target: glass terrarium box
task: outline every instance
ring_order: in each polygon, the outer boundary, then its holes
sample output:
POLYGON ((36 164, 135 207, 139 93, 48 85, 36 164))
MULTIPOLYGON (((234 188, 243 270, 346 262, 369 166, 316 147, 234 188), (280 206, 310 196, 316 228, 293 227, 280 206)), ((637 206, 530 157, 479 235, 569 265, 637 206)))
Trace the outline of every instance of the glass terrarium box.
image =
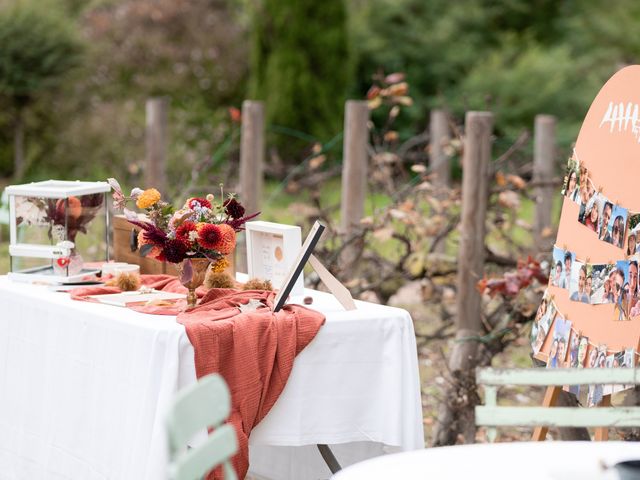
POLYGON ((109 223, 107 197, 110 187, 107 182, 90 182, 49 180, 21 185, 13 185, 6 188, 9 204, 10 238, 10 278, 23 281, 55 283, 79 283, 95 280, 101 264, 109 259, 109 223))

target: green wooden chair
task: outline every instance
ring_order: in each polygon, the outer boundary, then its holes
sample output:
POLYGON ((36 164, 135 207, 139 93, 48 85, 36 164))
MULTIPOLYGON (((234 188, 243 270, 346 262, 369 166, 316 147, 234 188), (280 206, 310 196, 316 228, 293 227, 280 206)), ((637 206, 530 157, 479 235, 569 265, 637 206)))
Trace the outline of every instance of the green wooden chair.
POLYGON ((237 480, 236 474, 230 462, 231 457, 237 452, 238 448, 236 433, 233 426, 223 423, 229 415, 231 404, 230 393, 226 384, 220 375, 214 374, 201 378, 198 383, 179 392, 175 399, 167 419, 170 464, 169 465, 169 479, 174 480, 199 480, 215 467, 223 464, 224 480, 237 480), (215 429, 202 444, 192 448, 186 446, 196 433, 208 427, 215 429))
POLYGON ((558 369, 535 368, 531 369, 501 369, 483 368, 476 371, 476 383, 484 387, 485 397, 485 406, 475 406, 475 421, 477 426, 486 426, 488 439, 492 442, 496 440, 496 427, 511 426, 552 427, 640 427, 640 407, 618 407, 606 406, 602 408, 595 408, 528 406, 499 406, 497 402, 497 387, 509 385, 516 386, 550 386, 603 384, 618 385, 640 385, 640 368, 558 369))

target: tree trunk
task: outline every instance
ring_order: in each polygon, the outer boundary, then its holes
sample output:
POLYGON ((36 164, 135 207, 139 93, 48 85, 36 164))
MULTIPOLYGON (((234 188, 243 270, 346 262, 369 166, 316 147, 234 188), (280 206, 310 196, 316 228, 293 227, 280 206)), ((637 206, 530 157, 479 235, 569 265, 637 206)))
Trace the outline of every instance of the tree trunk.
POLYGON ((14 125, 14 180, 19 181, 23 178, 25 171, 24 144, 25 129, 24 124, 24 112, 22 108, 18 108, 16 113, 14 125))
POLYGON ((466 443, 473 443, 475 439, 474 409, 478 399, 475 384, 475 370, 478 360, 478 339, 482 334, 483 330, 481 318, 481 296, 476 287, 477 282, 483 277, 485 246, 485 229, 486 213, 489 191, 489 167, 491 156, 491 142, 493 123, 493 115, 488 112, 468 112, 465 121, 465 136, 463 162, 462 206, 461 215, 460 246, 458 258, 456 338, 449 361, 450 378, 444 401, 440 405, 438 423, 434 433, 434 446, 449 445, 456 443, 459 435, 463 435, 466 443))

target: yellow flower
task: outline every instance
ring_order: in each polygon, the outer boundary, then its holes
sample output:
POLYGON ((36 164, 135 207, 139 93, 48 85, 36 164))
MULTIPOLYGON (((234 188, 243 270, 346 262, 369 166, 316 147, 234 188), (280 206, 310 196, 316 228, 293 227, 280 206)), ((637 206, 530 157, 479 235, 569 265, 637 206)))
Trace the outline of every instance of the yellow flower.
POLYGON ((211 266, 211 270, 215 273, 223 272, 229 265, 229 261, 224 257, 223 257, 219 259, 211 266))
POLYGON ((156 204, 161 198, 160 192, 154 188, 150 188, 141 193, 138 198, 136 204, 138 208, 144 209, 149 208, 156 204))

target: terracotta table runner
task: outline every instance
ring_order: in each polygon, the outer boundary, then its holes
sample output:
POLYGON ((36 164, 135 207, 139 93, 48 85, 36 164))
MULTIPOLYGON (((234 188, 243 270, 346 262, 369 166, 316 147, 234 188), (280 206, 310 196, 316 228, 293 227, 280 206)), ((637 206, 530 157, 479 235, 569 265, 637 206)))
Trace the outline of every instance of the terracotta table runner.
MULTIPOLYGON (((196 373, 198 378, 211 373, 220 373, 227 383, 232 394, 232 410, 229 421, 237 431, 240 449, 233 461, 238 477, 244 478, 248 469, 248 438, 252 429, 265 417, 283 390, 293 366, 294 359, 313 339, 325 320, 323 314, 298 305, 288 305, 275 314, 271 309, 276 293, 263 291, 244 291, 232 289, 212 289, 207 292, 199 289, 200 305, 187 312, 180 312, 182 306, 162 307, 133 307, 145 313, 177 315, 177 321, 184 325, 190 341, 194 348, 196 373), (256 310, 241 312, 238 307, 250 301, 256 306, 256 310)), ((186 293, 186 289, 180 284, 176 277, 164 275, 142 275, 143 284, 159 290, 186 293)), ((118 293, 119 289, 112 287, 89 287, 73 290, 72 298, 85 301, 87 296, 105 293, 118 293)), ((217 471, 207 478, 222 478, 221 472, 217 471)))

